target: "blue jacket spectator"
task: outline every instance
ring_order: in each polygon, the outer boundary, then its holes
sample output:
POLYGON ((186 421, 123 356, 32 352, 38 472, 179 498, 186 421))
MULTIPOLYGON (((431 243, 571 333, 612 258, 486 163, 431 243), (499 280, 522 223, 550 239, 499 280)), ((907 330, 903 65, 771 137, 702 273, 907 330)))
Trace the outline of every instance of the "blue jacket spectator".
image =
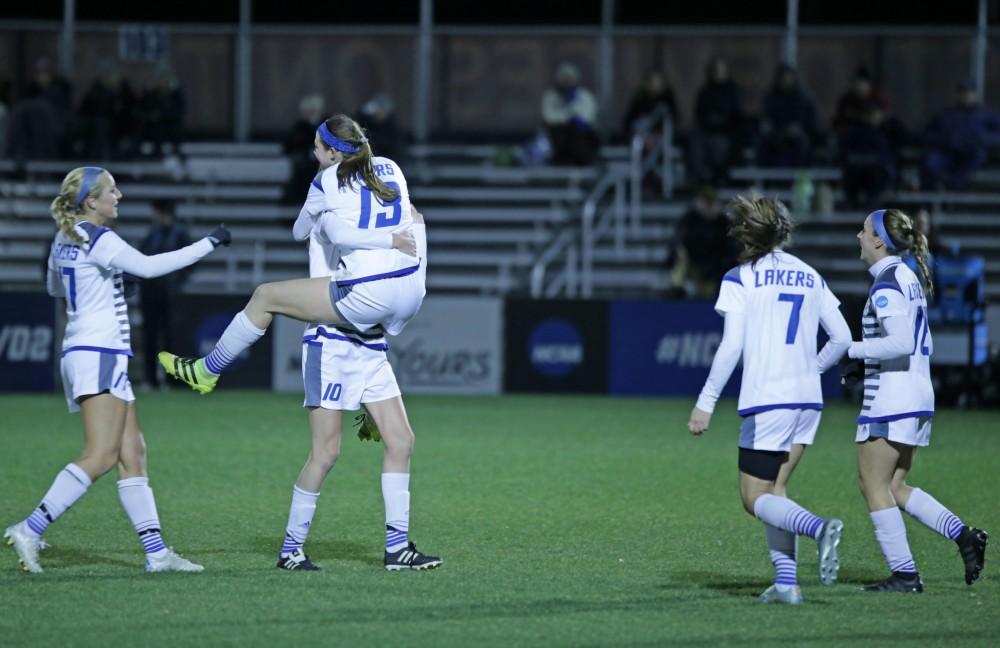
POLYGON ((943 188, 956 189, 965 187, 974 174, 986 163, 990 147, 1000 144, 1000 115, 980 105, 975 87, 970 81, 959 83, 957 90, 957 102, 955 106, 940 113, 932 120, 926 131, 924 140, 925 154, 923 169, 923 187, 929 191, 943 188))

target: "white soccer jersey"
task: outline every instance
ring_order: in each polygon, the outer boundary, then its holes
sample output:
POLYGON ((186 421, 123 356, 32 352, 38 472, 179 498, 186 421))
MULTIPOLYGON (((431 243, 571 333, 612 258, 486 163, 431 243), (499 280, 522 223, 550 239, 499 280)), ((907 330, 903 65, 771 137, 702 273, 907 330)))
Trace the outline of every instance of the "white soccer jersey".
POLYGON ((63 354, 79 349, 131 355, 129 322, 123 284, 123 271, 142 278, 158 277, 190 265, 212 251, 214 247, 208 236, 190 245, 175 251, 149 256, 144 255, 130 246, 113 231, 86 221, 80 221, 74 227, 84 242, 74 243, 60 231, 55 235, 48 261, 47 289, 55 297, 65 297, 68 321, 63 341, 63 354))
POLYGON ((388 158, 374 157, 373 161, 374 173, 389 186, 397 190, 400 194, 394 202, 384 204, 365 184, 360 178, 350 185, 338 186, 337 171, 339 163, 322 171, 320 185, 325 198, 325 210, 317 222, 329 241, 340 248, 341 255, 337 275, 338 284, 357 283, 412 273, 422 262, 392 248, 391 235, 411 228, 413 223, 407 184, 397 164, 388 158))
MULTIPOLYGON (((342 253, 342 248, 332 242, 321 225, 320 217, 327 209, 320 173, 311 183, 299 218, 309 218, 315 223, 308 235, 309 273, 310 278, 332 277, 337 271, 342 253)), ((381 332, 362 334, 317 325, 317 323, 308 323, 304 332, 303 343, 314 343, 328 341, 338 344, 351 343, 363 348, 383 352, 389 348, 381 332)), ((391 235, 387 242, 391 246, 391 235)))
POLYGON ((107 228, 87 222, 78 222, 75 229, 85 240, 81 243, 76 243, 67 238, 61 231, 56 234, 48 260, 50 294, 66 297, 67 323, 62 348, 64 354, 75 349, 95 350, 132 355, 130 343, 130 328, 124 292, 122 271, 111 265, 111 259, 124 247, 129 247, 119 236, 107 228))
POLYGON ((826 285, 819 273, 793 255, 775 250, 752 265, 748 263, 732 269, 724 276, 715 308, 720 314, 743 313, 745 322, 742 357, 743 367, 738 412, 741 416, 776 409, 823 409, 822 392, 817 363, 817 335, 820 318, 839 308, 839 302, 826 285))
POLYGON ((897 256, 890 256, 876 263, 870 270, 874 280, 862 319, 863 338, 867 340, 886 336, 883 319, 893 316, 905 317, 909 322, 908 330, 913 332, 913 350, 909 355, 883 360, 865 359, 864 401, 858 423, 883 422, 933 416, 934 410, 934 394, 930 374, 930 359, 933 349, 932 339, 927 320, 927 303, 921 283, 916 275, 897 256))

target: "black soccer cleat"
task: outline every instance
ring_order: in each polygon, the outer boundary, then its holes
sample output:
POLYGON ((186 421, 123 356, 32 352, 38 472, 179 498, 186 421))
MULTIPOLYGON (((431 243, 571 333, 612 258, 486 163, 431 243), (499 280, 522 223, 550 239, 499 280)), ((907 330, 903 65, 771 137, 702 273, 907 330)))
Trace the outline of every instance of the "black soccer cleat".
POLYGON ((444 561, 440 558, 423 554, 417 550, 413 542, 409 542, 405 548, 393 553, 384 552, 384 565, 386 569, 390 571, 411 570, 419 570, 432 569, 440 566, 444 561))
POLYGON ((284 557, 279 557, 276 567, 280 569, 292 571, 296 570, 301 571, 320 571, 320 567, 314 564, 304 552, 301 548, 284 557))
POLYGON ((869 592, 889 592, 912 593, 923 593, 923 585, 918 573, 892 572, 889 578, 880 582, 864 586, 863 590, 869 592))
POLYGON ((988 542, 989 534, 981 529, 965 526, 955 541, 958 546, 965 568, 965 582, 971 586, 979 577, 984 567, 986 546, 988 542))

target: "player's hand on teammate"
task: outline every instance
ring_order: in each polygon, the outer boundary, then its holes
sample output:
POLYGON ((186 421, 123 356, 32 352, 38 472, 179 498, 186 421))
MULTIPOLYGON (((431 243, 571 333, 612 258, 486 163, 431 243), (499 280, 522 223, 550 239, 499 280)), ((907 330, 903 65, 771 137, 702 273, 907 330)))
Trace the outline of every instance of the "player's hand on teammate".
POLYGON ((229 246, 232 239, 230 231, 226 228, 224 224, 221 224, 211 232, 210 232, 208 236, 214 247, 219 247, 220 245, 229 246))
POLYGON ((370 415, 363 406, 361 411, 355 418, 355 424, 357 428, 357 435, 360 441, 368 441, 381 442, 381 434, 370 415))
POLYGON ((411 204, 411 216, 414 224, 425 224, 425 220, 422 214, 411 204))
POLYGON ((690 433, 697 436, 708 430, 709 425, 712 414, 701 410, 696 407, 692 409, 688 424, 688 428, 690 433))
POLYGON ((859 381, 863 379, 865 367, 863 360, 857 359, 852 359, 845 356, 838 366, 840 371, 841 379, 841 384, 849 390, 854 388, 859 381))
POLYGON ((392 234, 393 247, 406 255, 415 257, 417 253, 416 240, 411 230, 407 230, 392 234))

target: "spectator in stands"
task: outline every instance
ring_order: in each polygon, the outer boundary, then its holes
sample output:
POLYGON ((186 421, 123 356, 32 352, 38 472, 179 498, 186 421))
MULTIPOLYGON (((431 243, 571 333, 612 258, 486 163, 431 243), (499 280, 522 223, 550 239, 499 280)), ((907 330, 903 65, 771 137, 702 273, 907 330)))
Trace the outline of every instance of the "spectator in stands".
POLYGON ((145 87, 139 99, 139 115, 138 134, 140 154, 158 157, 167 154, 175 154, 179 153, 185 104, 184 96, 177 77, 168 66, 164 65, 157 70, 155 79, 145 87))
POLYGON ((683 286, 688 297, 707 299, 713 298, 717 292, 719 284, 727 271, 736 265, 736 251, 728 235, 730 223, 723 211, 715 187, 704 185, 697 191, 693 204, 680 221, 675 238, 674 263, 672 277, 674 286, 683 286))
MULTIPOLYGON (((142 281, 140 292, 140 303, 143 320, 143 338, 145 381, 148 386, 155 388, 160 384, 157 373, 157 351, 163 348, 171 348, 173 327, 172 314, 174 300, 190 273, 190 268, 156 278, 142 281)), ((168 200, 158 199, 152 202, 152 220, 150 229, 139 247, 140 252, 149 256, 172 251, 188 246, 191 242, 187 229, 176 220, 174 203, 168 200)))
POLYGON ((54 75, 48 58, 41 58, 35 62, 30 80, 22 89, 19 97, 12 107, 8 127, 8 155, 20 162, 32 159, 52 159, 60 156, 64 151, 64 144, 68 130, 70 93, 69 84, 63 79, 54 75))
POLYGON ((896 180, 898 164, 897 152, 898 148, 897 135, 886 121, 884 111, 872 102, 868 107, 864 120, 848 123, 840 138, 840 155, 843 176, 842 185, 848 205, 854 208, 872 209, 879 204, 882 196, 896 180))
POLYGON ((848 90, 838 100, 832 124, 834 134, 839 137, 852 125, 868 121, 870 110, 873 106, 879 108, 883 114, 888 114, 890 108, 887 98, 874 84, 869 70, 863 66, 858 68, 848 90))
MULTIPOLYGON (((663 73, 658 70, 651 70, 647 74, 640 85, 633 94, 628 106, 624 120, 624 133, 627 139, 632 138, 638 121, 651 115, 662 108, 667 110, 676 123, 678 113, 676 103, 674 90, 667 82, 663 73)), ((660 129, 658 124, 654 126, 653 132, 658 133, 660 129)))
POLYGON ((11 96, 11 84, 9 80, 5 78, 0 78, 0 159, 6 158, 8 128, 7 128, 10 116, 11 96))
POLYGON ((581 85, 579 68, 570 63, 561 63, 556 72, 555 85, 545 91, 542 101, 542 116, 552 151, 552 163, 559 165, 589 165, 594 161, 599 147, 599 141, 595 130, 597 114, 597 102, 592 92, 581 85))
POLYGON ((291 175, 284 188, 281 203, 288 205, 300 205, 305 202, 309 186, 319 169, 318 164, 312 153, 317 124, 322 120, 326 103, 320 94, 311 94, 302 97, 299 103, 299 117, 289 130, 283 142, 283 151, 291 163, 291 175))
MULTIPOLYGON (((624 135, 629 143, 636 132, 636 128, 642 128, 642 121, 657 115, 657 112, 662 110, 669 114, 673 120, 676 133, 677 109, 673 88, 667 83, 663 73, 652 69, 646 76, 631 98, 624 120, 624 135)), ((660 145, 663 129, 662 117, 657 116, 643 142, 643 151, 646 155, 660 145)), ((651 170, 644 178, 644 190, 651 194, 656 192, 657 175, 651 170)))
POLYGON ((93 160, 119 159, 132 157, 136 151, 136 121, 137 107, 135 95, 129 82, 121 77, 111 62, 102 62, 95 79, 82 99, 79 109, 81 132, 83 139, 83 156, 93 160))
POLYGON ((926 130, 924 139, 925 155, 922 171, 922 185, 925 190, 958 189, 967 186, 972 177, 986 163, 990 147, 1000 144, 1000 115, 982 106, 979 102, 976 88, 972 81, 964 81, 956 87, 956 105, 935 116, 926 130))
POLYGON ((370 142, 377 147, 381 156, 390 158, 395 160, 400 153, 400 138, 396 123, 395 104, 391 97, 383 93, 378 93, 362 105, 359 111, 359 123, 365 131, 370 142))
POLYGON ((815 104, 801 86, 795 68, 782 62, 778 67, 772 87, 764 99, 762 108, 761 137, 757 161, 763 166, 790 167, 809 165, 811 158, 812 148, 817 135, 815 104))
POLYGON ((723 58, 715 58, 708 64, 705 81, 697 93, 694 111, 695 119, 690 148, 691 166, 695 178, 702 181, 710 180, 723 181, 726 177, 730 165, 737 156, 743 140, 744 118, 741 102, 741 92, 739 86, 730 78, 728 64, 723 58))

